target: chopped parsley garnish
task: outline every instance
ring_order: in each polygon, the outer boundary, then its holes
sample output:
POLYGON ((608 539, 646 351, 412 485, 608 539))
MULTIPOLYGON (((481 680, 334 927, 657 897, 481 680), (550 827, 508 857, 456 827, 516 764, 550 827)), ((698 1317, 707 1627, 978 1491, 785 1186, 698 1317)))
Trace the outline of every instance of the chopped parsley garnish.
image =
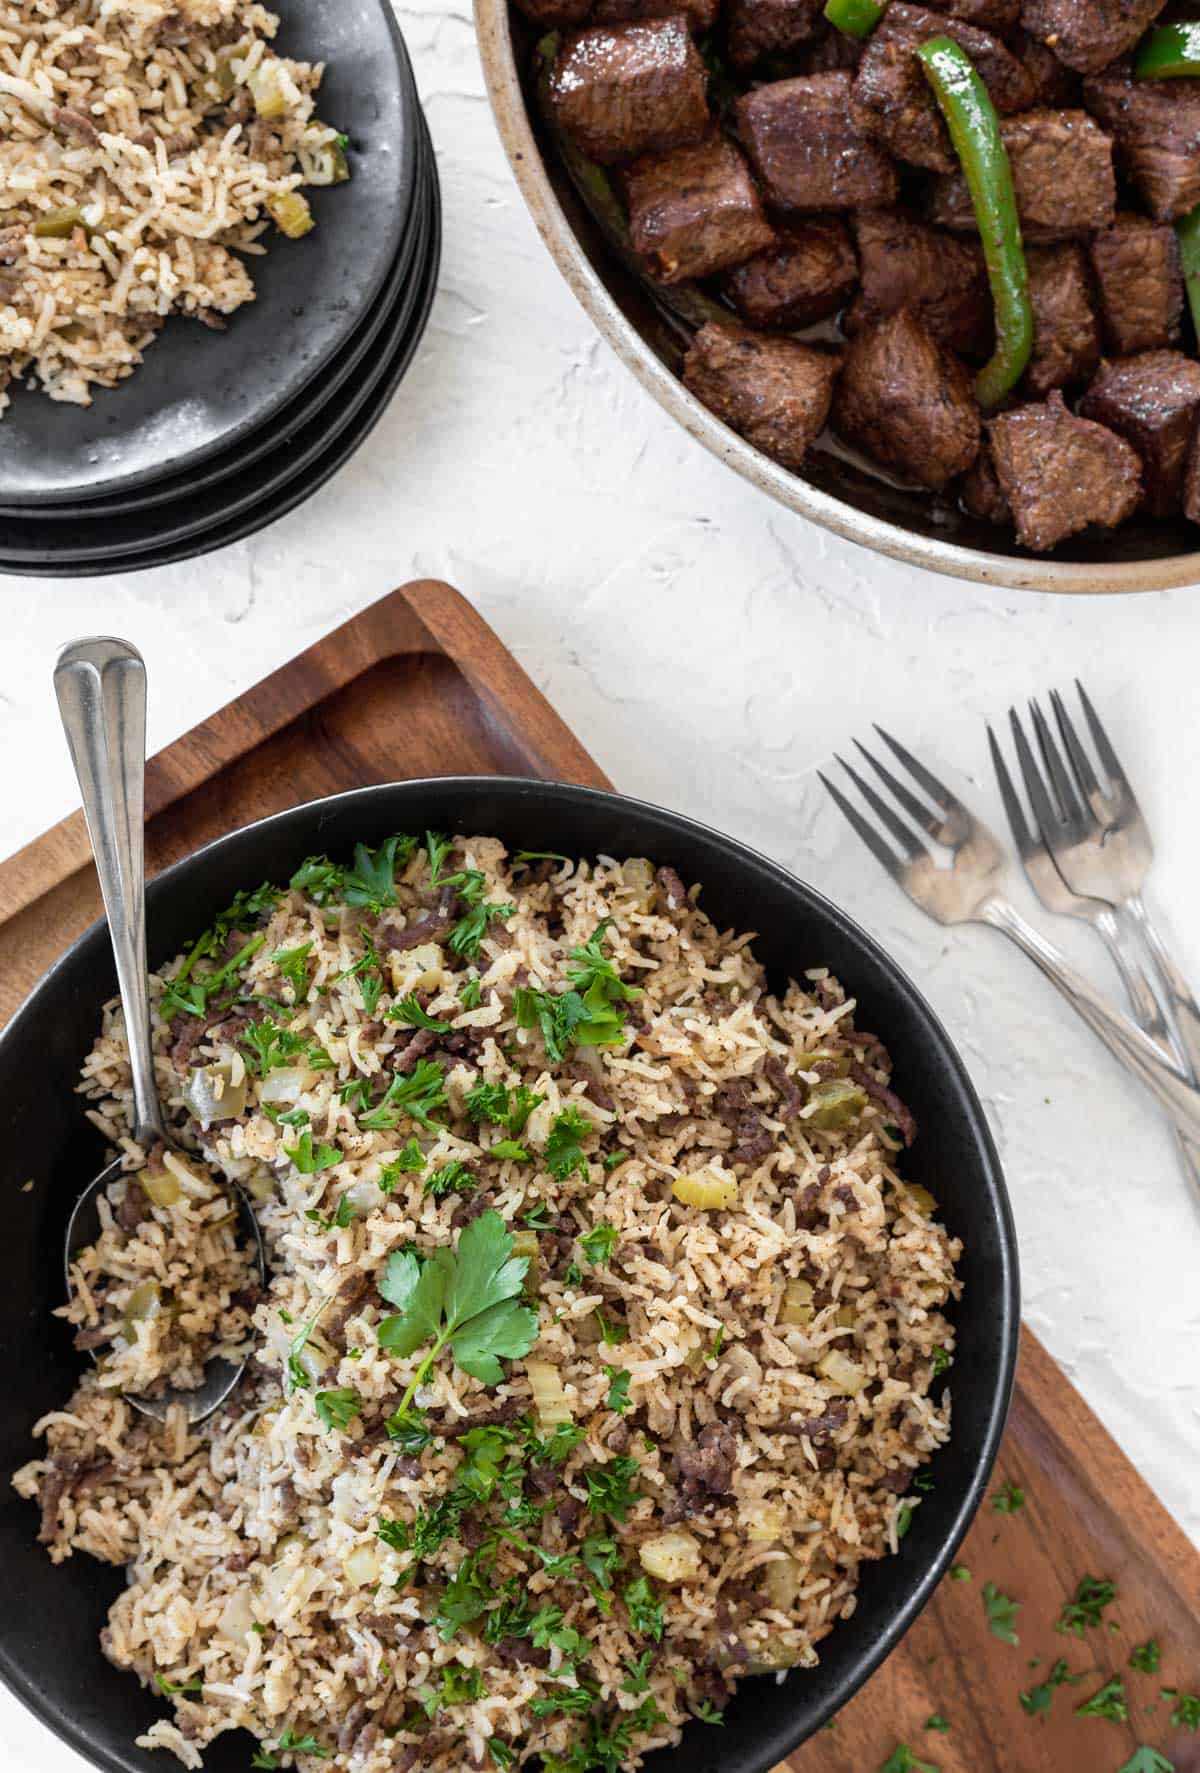
POLYGON ((494 1765, 505 1773, 513 1766, 516 1760, 516 1751, 513 1747, 494 1736, 488 1739, 488 1749, 494 1765))
POLYGON ((544 1231, 552 1228, 553 1222, 548 1215, 548 1210, 544 1202, 539 1202, 531 1209, 522 1216, 522 1224, 528 1228, 538 1231, 544 1231))
POLYGON ((289 1390, 310 1388, 313 1378, 301 1359, 319 1319, 330 1301, 325 1298, 291 1341, 286 1366, 289 1390))
POLYGON ((1162 1688, 1160 1696, 1173 1702, 1171 1722, 1174 1727, 1181 1727, 1193 1732, 1200 1730, 1200 1696, 1194 1694, 1181 1692, 1174 1688, 1162 1688))
POLYGON ((949 1733, 951 1729, 950 1723, 942 1714, 935 1712, 926 1721, 924 1727, 926 1731, 941 1733, 949 1733))
POLYGON ((423 1193, 436 1199, 444 1198, 452 1193, 469 1194, 478 1187, 478 1180, 461 1160, 454 1160, 433 1173, 424 1184, 423 1193))
POLYGON ((466 1093, 465 1102, 467 1112, 473 1120, 503 1126, 512 1138, 519 1138, 524 1131, 532 1111, 545 1100, 544 1096, 535 1093, 522 1083, 512 1087, 482 1082, 466 1093))
POLYGON ((554 1063, 562 1062, 570 1045, 600 1046, 620 1043, 625 1033, 624 1002, 641 997, 641 989, 627 985, 621 980, 602 946, 611 918, 601 922, 587 943, 571 951, 575 965, 568 969, 569 990, 559 993, 521 987, 514 992, 513 1007, 519 1027, 540 1029, 548 1058, 554 1063))
POLYGON ((389 1439, 406 1453, 417 1454, 435 1438, 429 1431, 423 1413, 416 1409, 410 1408, 405 1410, 398 1409, 385 1420, 384 1427, 389 1439))
POLYGON ((697 1719, 710 1725, 723 1726, 724 1722, 723 1712, 715 1707, 710 1700, 702 1700, 695 1710, 694 1715, 697 1719))
POLYGON ((896 1536, 899 1541, 906 1537, 911 1527, 915 1511, 910 1503, 903 1503, 897 1512, 896 1523, 896 1536))
POLYGON ((1028 1716, 1044 1719, 1050 1708, 1055 1690, 1064 1685, 1076 1685, 1083 1679, 1083 1675, 1070 1675, 1066 1659, 1059 1659, 1054 1664, 1045 1681, 1020 1694, 1020 1705, 1028 1716))
POLYGON ((1103 1621, 1104 1610, 1116 1600, 1116 1588, 1111 1582, 1086 1575, 1080 1582, 1073 1600, 1065 1604, 1056 1627, 1059 1633, 1083 1637, 1087 1628, 1099 1628, 1103 1621))
POLYGON ((194 969, 199 960, 212 958, 235 930, 244 932, 273 910, 281 895, 277 889, 265 882, 252 892, 239 892, 231 903, 193 945, 175 976, 166 983, 159 1007, 164 1019, 182 1013, 200 1017, 206 1014, 209 999, 219 994, 263 945, 266 936, 261 932, 253 936, 219 966, 207 973, 195 974, 194 969))
MULTIPOLYGON (((331 1751, 323 1746, 310 1733, 299 1737, 289 1726, 283 1731, 276 1744, 278 1751, 296 1754, 308 1754, 321 1759, 329 1759, 331 1751)), ((260 1747, 250 1763, 253 1768, 277 1768, 279 1764, 273 1755, 260 1747)))
POLYGON ((395 1073, 379 1106, 360 1116, 359 1126, 367 1130, 388 1130, 395 1127, 405 1115, 429 1129, 439 1124, 432 1117, 435 1110, 447 1104, 443 1069, 434 1061, 420 1060, 409 1075, 395 1073))
POLYGON ((474 976, 461 985, 459 993, 459 1000, 464 1010, 469 1010, 478 1007, 481 1000, 482 982, 478 976, 474 976))
POLYGON ((1121 1676, 1114 1676, 1107 1681, 1092 1698, 1076 1708, 1076 1715, 1082 1717, 1092 1717, 1115 1722, 1127 1722, 1129 1715, 1128 1702, 1121 1676))
POLYGON ((426 1012, 414 992, 394 1003, 385 1013, 384 1020, 396 1022, 440 1033, 447 1032, 451 1026, 449 1022, 432 1018, 426 1012))
POLYGON ((307 996, 309 978, 308 957, 313 947, 312 940, 290 949, 276 949, 270 959, 277 965, 282 976, 292 985, 296 1003, 301 1003, 307 996))
POLYGON ((500 1360, 526 1356, 539 1333, 537 1313, 519 1302, 529 1258, 512 1256, 513 1240, 499 1214, 489 1209, 462 1230, 456 1251, 444 1246, 434 1250, 422 1263, 409 1251, 394 1251, 389 1258, 380 1291, 398 1309, 378 1326, 379 1346, 403 1358, 431 1343, 401 1402, 399 1413, 404 1413, 441 1352, 449 1348, 459 1368, 488 1385, 498 1384, 505 1373, 500 1360))
POLYGON ((1152 1638, 1145 1643, 1134 1648, 1129 1657, 1129 1667, 1139 1672, 1148 1673, 1157 1673, 1161 1663, 1161 1647, 1157 1639, 1152 1638))
POLYGON ((938 1769, 933 1765, 918 1758, 907 1744, 900 1743, 879 1769, 879 1773, 938 1773, 938 1769))
POLYGON ((621 1690, 635 1697, 639 1696, 648 1690, 649 1684, 646 1671, 655 1654, 654 1650, 647 1650, 631 1662, 626 1662, 627 1678, 621 1685, 621 1690))
POLYGON ((939 1376, 947 1370, 952 1363, 951 1357, 943 1346, 939 1344, 933 1348, 933 1371, 935 1376, 939 1376))
POLYGON ((527 850, 519 850, 514 857, 514 863, 530 863, 535 861, 548 860, 566 863, 571 859, 566 856, 553 852, 543 852, 527 850))
POLYGON ((488 1149, 487 1155, 498 1160, 531 1162, 531 1154, 527 1149, 516 1141, 511 1139, 505 1139, 499 1141, 488 1149))
POLYGON ((363 1007, 369 1017, 374 1017, 383 986, 382 963, 366 926, 360 926, 360 933, 364 942, 364 954, 359 960, 335 976, 335 983, 354 977, 358 978, 363 1007))
POLYGON ((356 1216, 355 1207, 348 1195, 343 1194, 332 1217, 325 1217, 315 1209, 307 1209, 304 1217, 324 1231, 348 1228, 356 1216))
POLYGON ((544 1155, 547 1167, 557 1180, 564 1181, 574 1172, 581 1172, 587 1178, 587 1162, 582 1149, 582 1140, 595 1132, 594 1124, 572 1104, 561 1112, 554 1120, 546 1140, 544 1155))
POLYGON ((622 1415, 630 1408, 629 1389, 631 1376, 628 1371, 613 1366, 605 1365, 603 1369, 610 1381, 609 1389, 606 1400, 606 1407, 622 1415))
POLYGON ((1135 1751, 1132 1757, 1119 1769, 1117 1773, 1175 1773, 1175 1764, 1153 1748, 1148 1746, 1140 1746, 1135 1751))
POLYGON ((203 1684, 199 1677, 194 1677, 184 1682, 174 1682, 156 1671, 154 1678, 156 1686, 165 1697, 171 1697, 202 1692, 203 1684))
POLYGON ((361 1411, 361 1397, 354 1387, 344 1387, 339 1389, 320 1391, 315 1394, 314 1402, 317 1414, 326 1430, 344 1431, 361 1411))
POLYGON ((987 1581, 982 1588, 982 1601, 992 1634, 1003 1641, 1015 1646, 1020 1642, 1015 1627, 1016 1615, 1021 1605, 999 1590, 994 1583, 987 1581))
POLYGON ((596 1700, 596 1695, 590 1688, 579 1685, 559 1687, 554 1693, 531 1700, 530 1710, 538 1718, 563 1714, 576 1714, 590 1712, 596 1700))
POLYGON ((476 1667, 469 1667, 459 1664, 451 1664, 443 1671, 442 1702, 447 1705, 471 1703, 484 1696, 485 1690, 482 1671, 476 1667))
POLYGON ((622 1455, 615 1458, 607 1464, 590 1467, 584 1474, 588 1490, 587 1508, 591 1513, 601 1515, 606 1514, 620 1522, 624 1521, 629 1508, 637 1498, 630 1481, 639 1469, 637 1459, 622 1455))
POLYGON ((992 1512, 1010 1515, 1015 1514, 1025 1507, 1026 1498, 1023 1489, 1012 1481, 1005 1483, 992 1498, 992 1512))
POLYGON ((330 1062, 325 1052, 311 1041, 307 1033, 301 1034, 275 1022, 272 1017, 266 1016, 261 1021, 248 1025, 240 1037, 241 1044, 249 1050, 248 1068, 252 1074, 264 1077, 271 1071, 287 1066, 302 1056, 310 1069, 327 1069, 330 1062))
POLYGON ((625 1342, 629 1335, 628 1327, 618 1320, 607 1318, 602 1308, 597 1307, 594 1314, 598 1325, 603 1343, 607 1346, 617 1346, 625 1342))
POLYGON ((620 1560, 619 1548, 614 1540, 602 1534, 593 1534, 584 1539, 580 1555, 584 1565, 601 1589, 609 1590, 620 1560))
POLYGON ((382 1165, 379 1180, 380 1189, 385 1194, 392 1194, 402 1174, 419 1172, 425 1167, 425 1157, 415 1137, 410 1137, 406 1144, 394 1159, 382 1165))
POLYGON ((300 1132, 297 1146, 293 1148, 284 1146, 285 1155, 292 1161, 301 1174, 314 1174, 342 1162, 344 1153, 336 1147, 323 1142, 314 1152, 311 1128, 306 1126, 300 1132))
POLYGON ((955 1582, 969 1582, 973 1580, 972 1573, 968 1566, 957 1564, 952 1566, 949 1573, 950 1579, 955 1582))

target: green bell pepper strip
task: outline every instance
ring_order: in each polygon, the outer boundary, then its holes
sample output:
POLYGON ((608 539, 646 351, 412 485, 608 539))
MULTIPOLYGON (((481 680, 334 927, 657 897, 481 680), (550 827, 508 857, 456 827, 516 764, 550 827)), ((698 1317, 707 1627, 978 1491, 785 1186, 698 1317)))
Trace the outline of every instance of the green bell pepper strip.
POLYGON ((976 378, 976 395, 985 411, 994 408, 1021 378, 1032 354, 1034 324, 1029 282, 1010 165, 997 115, 986 88, 965 52, 949 38, 931 38, 916 51, 946 122, 967 182, 981 237, 994 306, 996 341, 994 354, 976 378))
POLYGON ((1176 231, 1180 246, 1182 268, 1194 325, 1198 339, 1200 339, 1200 206, 1176 223, 1176 231))
POLYGON ((1151 30, 1141 42, 1135 60, 1134 73, 1140 79, 1161 79, 1200 76, 1200 21, 1164 25, 1151 30))
POLYGON ((827 0, 824 10, 824 15, 828 22, 843 33, 858 39, 865 39, 879 24, 886 10, 887 0, 827 0))

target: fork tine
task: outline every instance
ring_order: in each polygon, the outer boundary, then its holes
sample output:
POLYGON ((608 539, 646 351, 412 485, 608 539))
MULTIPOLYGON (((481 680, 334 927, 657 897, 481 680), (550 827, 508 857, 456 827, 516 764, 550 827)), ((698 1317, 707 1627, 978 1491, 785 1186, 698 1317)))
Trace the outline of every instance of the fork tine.
POLYGON ((918 824, 925 833, 936 840, 943 841, 940 835, 944 829, 943 822, 929 811, 906 786, 902 783, 855 738, 856 747, 900 804, 918 824))
POLYGON ((818 770, 818 777, 853 829, 875 857, 897 882, 901 882, 903 865, 879 834, 831 780, 818 770))
POLYGON ((1137 808, 1136 796, 1083 685, 1076 678, 1076 687, 1092 737, 1102 764, 1111 784, 1125 796, 1130 807, 1137 808))
POLYGON ((1061 694, 1056 690, 1051 690, 1051 702, 1060 734, 1068 752, 1077 785, 1084 798, 1089 800, 1100 793, 1100 788, 1088 756, 1080 741, 1061 694))
POLYGON ((938 807, 949 816, 953 816, 965 821, 971 820, 967 809, 945 785, 941 782, 900 743, 877 724, 873 723, 880 737, 938 807))
POLYGON ((1019 853, 1024 860, 1041 847, 1028 826, 1025 815, 994 730, 989 722, 987 729, 989 746, 994 768, 1013 838, 1019 853))
POLYGON ((1049 726, 1036 700, 1030 700, 1029 709, 1040 750, 1057 798, 1061 820, 1078 824, 1086 817, 1049 726))
POLYGON ((1009 714, 1010 726, 1026 791, 1030 800, 1043 843, 1051 848, 1051 839, 1059 820, 1050 800, 1045 784, 1015 708, 1010 708, 1009 714))
POLYGON ((836 759, 849 776, 874 812, 903 850, 908 861, 912 862, 928 854, 923 843, 861 775, 839 755, 835 754, 836 759))

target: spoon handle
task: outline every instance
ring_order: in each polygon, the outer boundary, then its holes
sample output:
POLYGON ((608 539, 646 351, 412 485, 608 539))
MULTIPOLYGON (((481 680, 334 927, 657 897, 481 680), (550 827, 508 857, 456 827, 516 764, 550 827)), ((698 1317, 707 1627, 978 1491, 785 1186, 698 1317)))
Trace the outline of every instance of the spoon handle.
POLYGON ((144 772, 146 717, 146 676, 143 658, 128 642, 112 637, 92 637, 69 644, 60 655, 53 675, 60 713, 77 778, 110 931, 129 1050, 136 1117, 136 1137, 142 1145, 164 1137, 162 1113, 154 1078, 148 993, 144 885, 144 772))

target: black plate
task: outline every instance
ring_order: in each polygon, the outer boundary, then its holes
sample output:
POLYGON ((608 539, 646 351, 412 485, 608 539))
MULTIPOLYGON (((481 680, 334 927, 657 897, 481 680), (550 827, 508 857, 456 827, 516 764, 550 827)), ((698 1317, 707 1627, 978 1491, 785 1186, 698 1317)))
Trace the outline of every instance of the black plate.
POLYGON ((422 337, 436 287, 441 231, 436 175, 431 156, 414 261, 408 283, 371 360, 348 381, 338 400, 291 436, 277 437, 275 450, 239 479, 233 495, 223 485, 167 508, 93 522, 58 526, 30 519, 18 524, 0 519, 0 572, 61 577, 87 577, 159 566, 207 552, 258 531, 309 497, 354 453, 383 414, 422 337))
POLYGON ((114 390, 98 390, 89 409, 58 403, 29 388, 19 388, 0 424, 0 500, 26 505, 115 493, 205 460, 272 418, 321 371, 366 316, 397 254, 414 189, 417 99, 407 54, 388 0, 290 0, 279 39, 289 55, 328 63, 319 98, 321 116, 344 126, 351 138, 351 183, 310 193, 318 227, 298 243, 273 233, 268 253, 250 264, 258 299, 239 310, 222 334, 181 318, 169 321, 135 373, 114 390))
POLYGON ((195 495, 241 473, 279 447, 281 437, 293 434, 330 404, 368 357, 386 350, 387 330, 407 289, 417 255, 428 202, 428 184, 425 164, 429 150, 424 119, 418 120, 414 189, 398 253, 368 314, 347 343, 309 385, 271 420, 207 461, 182 474, 173 473, 140 487, 82 500, 39 505, 32 513, 26 504, 6 505, 0 502, 0 551, 3 547, 4 522, 64 523, 152 510, 195 495))
MULTIPOLYGON (((844 913, 774 863, 679 815, 589 789, 499 778, 452 778, 363 789, 299 807, 223 838, 158 876, 147 893, 150 961, 163 963, 247 882, 285 878, 306 853, 348 855, 358 839, 374 844, 396 830, 494 831, 512 846, 557 846, 578 854, 642 854, 704 884, 703 904, 721 927, 753 928, 774 987, 809 966, 830 965, 861 1002, 862 1023, 884 1039, 895 1062, 896 1085, 922 1127, 908 1170, 938 1197, 950 1230, 964 1238, 952 1440, 933 1465, 936 1480, 897 1556, 863 1570, 857 1612, 822 1644, 818 1670, 743 1682, 720 1730, 692 1726, 679 1749, 650 1757, 647 1773, 766 1773, 840 1709, 895 1644, 933 1593, 979 1505, 997 1452, 1013 1380, 1019 1321, 1017 1251, 1007 1194, 987 1123, 964 1066, 928 1005, 888 956, 844 913)), ((81 1179, 97 1171, 102 1148, 72 1088, 115 982, 106 929, 98 924, 77 941, 36 989, 0 1037, 0 1148, 9 1254, 0 1306, 0 1355, 9 1386, 0 1424, 0 1472, 7 1474, 29 1458, 32 1422, 67 1399, 82 1364, 53 1309, 61 1302, 61 1238, 81 1179)), ((96 1641, 108 1606, 123 1586, 121 1573, 79 1555, 56 1568, 35 1541, 37 1513, 1 1483, 0 1542, 8 1590, 22 1602, 0 1613, 0 1676, 41 1719, 106 1773, 162 1773, 162 1756, 134 1748, 133 1738, 163 1712, 161 1703, 103 1660, 96 1641)), ((244 1735, 221 1736, 205 1755, 206 1773, 245 1773, 252 1747, 244 1735)))

